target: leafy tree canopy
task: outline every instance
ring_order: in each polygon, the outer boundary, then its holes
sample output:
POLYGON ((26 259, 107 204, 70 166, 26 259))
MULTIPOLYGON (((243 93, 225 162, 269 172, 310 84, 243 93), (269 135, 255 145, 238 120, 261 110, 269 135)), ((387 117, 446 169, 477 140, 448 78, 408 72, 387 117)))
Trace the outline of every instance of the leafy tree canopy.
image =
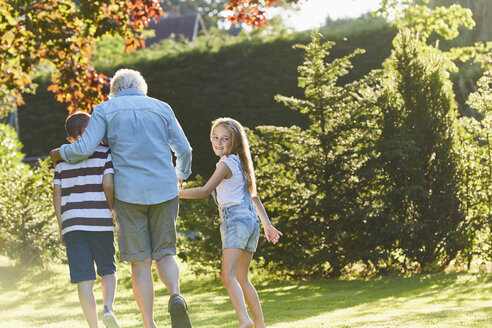
POLYGON ((5 95, 9 97, 10 103, 23 104, 22 93, 34 91, 31 79, 38 64, 47 61, 55 67, 50 90, 54 92, 58 101, 67 103, 69 112, 78 109, 89 111, 98 103, 104 99, 102 89, 107 77, 92 70, 92 55, 96 39, 106 34, 119 34, 125 37, 127 51, 144 44, 140 37, 144 26, 150 19, 157 17, 164 12, 154 0, 121 1, 117 0, 97 1, 81 1, 61 0, 45 1, 13 0, 0 2, 0 29, 2 36, 0 43, 1 62, 0 85, 2 90, 9 90, 5 95))
MULTIPOLYGON (((393 23, 400 29, 405 28, 409 28, 418 33, 419 39, 424 43, 429 42, 431 34, 435 34, 447 40, 452 40, 458 37, 463 28, 472 29, 476 26, 474 16, 478 17, 483 30, 484 22, 482 18, 481 13, 486 4, 481 0, 468 1, 464 0, 455 1, 447 0, 381 0, 381 5, 378 13, 386 18, 393 19, 393 23)), ((491 65, 492 42, 485 42, 481 41, 481 37, 474 37, 476 42, 473 46, 463 47, 454 47, 444 53, 451 60, 446 63, 448 70, 456 72, 458 68, 452 61, 458 60, 465 62, 471 59, 478 63, 485 69, 491 65)), ((437 43, 435 48, 439 48, 439 43, 437 43)), ((478 31, 484 35, 488 34, 478 31)))
POLYGON ((460 4, 452 4, 448 7, 444 6, 437 6, 433 7, 429 6, 430 0, 381 0, 381 6, 378 12, 387 18, 394 19, 394 23, 399 27, 408 27, 413 29, 419 33, 421 38, 425 40, 434 32, 448 40, 456 38, 459 34, 459 28, 463 26, 470 29, 474 27, 475 23, 472 17, 474 13, 469 9, 464 9, 460 4))

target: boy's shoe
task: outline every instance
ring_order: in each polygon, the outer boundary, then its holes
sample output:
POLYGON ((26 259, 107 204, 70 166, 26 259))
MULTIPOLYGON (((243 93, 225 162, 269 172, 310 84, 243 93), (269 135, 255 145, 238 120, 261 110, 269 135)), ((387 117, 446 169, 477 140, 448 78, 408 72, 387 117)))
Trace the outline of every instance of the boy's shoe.
POLYGON ((173 294, 170 299, 168 306, 168 310, 171 315, 172 328, 190 328, 192 327, 190 319, 188 313, 188 308, 186 303, 183 297, 178 294, 173 294))
POLYGON ((104 306, 104 310, 102 318, 103 318, 103 322, 107 328, 121 328, 117 321, 116 317, 113 312, 108 310, 107 306, 104 306))

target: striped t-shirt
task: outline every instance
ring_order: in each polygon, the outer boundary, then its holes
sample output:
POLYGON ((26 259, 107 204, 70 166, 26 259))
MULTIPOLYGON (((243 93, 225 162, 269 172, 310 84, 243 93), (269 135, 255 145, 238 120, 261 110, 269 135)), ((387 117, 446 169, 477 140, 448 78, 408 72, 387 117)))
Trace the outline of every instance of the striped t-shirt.
POLYGON ((63 162, 59 162, 55 168, 54 185, 61 185, 61 206, 62 234, 75 230, 92 231, 113 231, 113 218, 105 196, 102 184, 103 176, 107 174, 114 173, 111 154, 110 150, 107 146, 99 145, 91 156, 85 160, 74 164, 63 162))

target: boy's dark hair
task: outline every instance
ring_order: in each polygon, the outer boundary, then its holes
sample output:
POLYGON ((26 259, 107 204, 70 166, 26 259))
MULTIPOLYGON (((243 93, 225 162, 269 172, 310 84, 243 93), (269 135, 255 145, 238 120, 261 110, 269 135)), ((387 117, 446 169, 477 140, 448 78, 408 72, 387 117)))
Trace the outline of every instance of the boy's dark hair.
POLYGON ((88 124, 90 118, 90 114, 80 111, 72 114, 68 116, 65 122, 65 128, 66 132, 69 137, 74 137, 82 136, 83 133, 88 124))

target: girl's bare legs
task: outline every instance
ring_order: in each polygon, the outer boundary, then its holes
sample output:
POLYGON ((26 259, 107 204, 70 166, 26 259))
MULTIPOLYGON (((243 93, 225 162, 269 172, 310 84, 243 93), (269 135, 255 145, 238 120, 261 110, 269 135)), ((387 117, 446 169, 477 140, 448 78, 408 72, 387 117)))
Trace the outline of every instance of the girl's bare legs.
POLYGON ((243 251, 243 250, 235 248, 227 248, 223 250, 222 259, 222 271, 221 278, 226 288, 239 320, 239 328, 250 328, 254 326, 248 314, 244 300, 244 296, 240 285, 237 279, 238 269, 239 264, 243 251))
POLYGON ((98 328, 98 320, 96 307, 96 303, 93 291, 93 287, 94 281, 92 280, 85 280, 87 281, 82 281, 78 283, 78 290, 79 300, 85 316, 90 328, 98 328))
POLYGON ((254 323, 254 328, 266 328, 263 315, 261 306, 257 292, 255 288, 249 279, 248 272, 249 274, 249 269, 253 255, 253 253, 246 251, 242 251, 238 266, 237 279, 239 283, 244 294, 245 299, 249 309, 253 317, 254 323))

